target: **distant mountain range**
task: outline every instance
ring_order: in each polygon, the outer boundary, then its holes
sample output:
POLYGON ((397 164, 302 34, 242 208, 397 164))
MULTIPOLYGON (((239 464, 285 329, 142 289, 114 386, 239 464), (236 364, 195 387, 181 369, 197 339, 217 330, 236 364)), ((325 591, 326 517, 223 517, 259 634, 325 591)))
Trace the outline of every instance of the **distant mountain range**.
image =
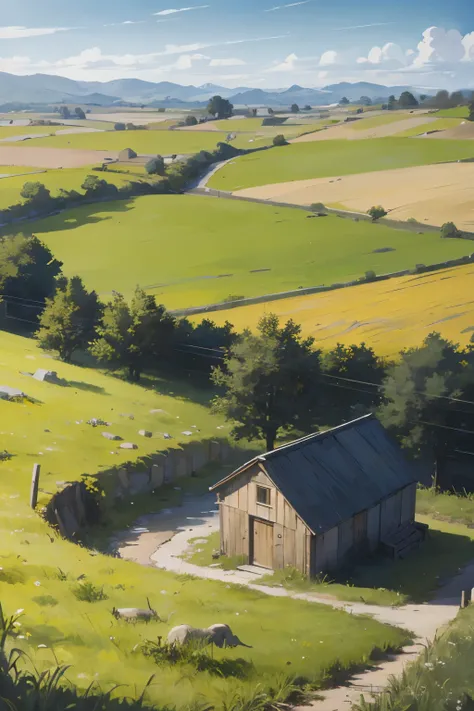
POLYGON ((236 106, 261 106, 284 107, 297 103, 302 105, 321 106, 339 102, 345 96, 351 101, 356 101, 362 96, 368 96, 373 102, 386 101, 391 94, 398 96, 402 91, 408 90, 417 95, 424 92, 413 87, 403 86, 390 87, 365 82, 351 83, 345 82, 326 86, 320 89, 303 87, 294 85, 287 89, 270 90, 242 87, 232 89, 212 84, 206 84, 197 87, 192 85, 184 86, 170 82, 148 82, 137 79, 120 79, 107 82, 83 82, 71 80, 64 77, 41 74, 21 76, 0 72, 0 105, 46 105, 62 103, 98 105, 102 106, 136 104, 149 106, 153 108, 176 106, 204 106, 212 95, 218 94, 228 99, 236 106))

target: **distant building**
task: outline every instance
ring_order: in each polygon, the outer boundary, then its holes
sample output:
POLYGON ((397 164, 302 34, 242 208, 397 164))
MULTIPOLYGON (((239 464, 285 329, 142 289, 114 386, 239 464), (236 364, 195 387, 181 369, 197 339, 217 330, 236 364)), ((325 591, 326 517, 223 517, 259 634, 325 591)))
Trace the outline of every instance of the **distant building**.
POLYGON ((137 155, 132 149, 128 148, 121 151, 120 150, 119 157, 119 161, 127 161, 132 159, 137 158, 137 155))
POLYGON ((221 549, 228 556, 243 556, 251 564, 271 569, 293 567, 308 577, 337 569, 356 559, 383 549, 393 557, 403 557, 424 539, 425 528, 415 523, 416 482, 410 465, 397 445, 374 416, 369 415, 331 430, 308 436, 253 459, 216 484, 211 490, 217 491, 220 511, 221 549))

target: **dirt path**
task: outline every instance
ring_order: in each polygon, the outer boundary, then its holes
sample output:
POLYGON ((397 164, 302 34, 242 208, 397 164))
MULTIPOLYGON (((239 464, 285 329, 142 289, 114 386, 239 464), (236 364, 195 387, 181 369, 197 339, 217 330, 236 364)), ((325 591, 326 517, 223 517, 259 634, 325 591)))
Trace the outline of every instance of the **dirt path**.
POLYGON ((458 612, 461 589, 474 587, 474 561, 457 576, 440 589, 432 603, 399 607, 385 607, 342 601, 312 593, 295 593, 280 587, 271 587, 259 584, 259 578, 268 571, 257 572, 257 569, 226 571, 219 568, 204 568, 185 561, 180 557, 188 548, 190 539, 204 538, 219 529, 218 511, 214 496, 207 495, 201 498, 185 496, 183 506, 140 518, 131 529, 115 537, 111 542, 111 549, 123 558, 145 565, 151 565, 176 573, 186 573, 197 577, 240 584, 272 596, 289 597, 326 605, 357 615, 369 615, 381 623, 402 627, 413 632, 416 637, 415 644, 404 649, 401 654, 395 655, 380 663, 377 667, 355 675, 347 686, 335 688, 324 692, 324 699, 312 702, 309 706, 299 707, 299 711, 337 711, 348 708, 347 704, 358 701, 362 693, 369 699, 372 692, 377 693, 384 689, 390 676, 400 674, 406 664, 414 660, 423 649, 423 645, 435 638, 437 631, 452 621, 458 612))

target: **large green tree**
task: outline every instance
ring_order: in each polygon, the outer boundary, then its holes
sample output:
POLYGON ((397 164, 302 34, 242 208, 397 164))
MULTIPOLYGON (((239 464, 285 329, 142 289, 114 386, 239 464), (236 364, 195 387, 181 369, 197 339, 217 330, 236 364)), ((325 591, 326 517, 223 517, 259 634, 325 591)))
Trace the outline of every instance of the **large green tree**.
POLYGON ((402 351, 399 360, 390 368, 382 389, 385 400, 379 411, 380 419, 397 437, 403 446, 417 457, 434 457, 436 471, 448 454, 457 448, 469 447, 468 441, 470 436, 464 433, 474 430, 474 408, 467 403, 473 400, 474 384, 473 351, 459 346, 446 340, 438 333, 432 333, 426 338, 421 347, 402 351))
POLYGON ((145 367, 168 353, 171 346, 175 324, 175 320, 166 310, 164 306, 156 304, 156 298, 147 294, 138 286, 129 305, 121 294, 115 293, 112 301, 106 304, 101 322, 97 330, 98 338, 91 344, 91 353, 99 360, 118 368, 123 367, 127 369, 130 380, 138 382, 145 367))
POLYGON ((21 235, 5 238, 10 241, 11 252, 10 257, 16 265, 16 273, 7 278, 5 284, 5 292, 11 297, 41 302, 47 297, 51 296, 56 287, 56 277, 60 274, 62 263, 55 259, 50 249, 35 236, 27 237, 21 235), (16 252, 16 258, 12 254, 16 252))
POLYGON ((238 439, 265 439, 267 450, 272 450, 279 435, 292 431, 308 432, 317 424, 320 407, 320 352, 314 349, 314 339, 301 337, 301 327, 290 320, 280 328, 277 315, 267 315, 260 320, 256 335, 246 330, 229 350, 224 360, 224 364, 213 371, 212 380, 223 392, 214 399, 214 408, 235 424, 231 433, 238 439))
POLYGON ((48 206, 51 200, 51 195, 49 190, 40 182, 26 182, 24 185, 20 193, 21 197, 36 210, 44 209, 48 206))
POLYGON ((87 348, 94 335, 100 310, 97 294, 86 290, 80 278, 76 276, 69 279, 63 277, 58 280, 57 288, 53 297, 47 300, 45 309, 40 319, 40 327, 36 335, 43 349, 58 351, 60 358, 66 362, 70 361, 75 351, 87 348))
POLYGON ((207 109, 208 113, 215 116, 219 119, 223 119, 230 118, 233 112, 233 105, 227 100, 218 95, 211 98, 208 104, 207 109))
POLYGON ((403 91, 399 98, 398 103, 400 108, 413 108, 419 105, 418 101, 412 93, 408 91, 403 91))

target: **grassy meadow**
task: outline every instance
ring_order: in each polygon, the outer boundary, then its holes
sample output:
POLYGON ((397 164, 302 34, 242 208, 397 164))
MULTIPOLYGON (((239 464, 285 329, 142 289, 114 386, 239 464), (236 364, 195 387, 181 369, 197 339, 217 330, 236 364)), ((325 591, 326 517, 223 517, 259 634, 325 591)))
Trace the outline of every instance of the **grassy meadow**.
POLYGON ((77 208, 53 217, 22 225, 22 231, 29 229, 49 246, 55 256, 63 262, 65 275, 81 274, 87 287, 97 290, 104 298, 117 289, 129 297, 138 283, 171 309, 219 302, 231 296, 254 296, 358 278, 371 269, 380 274, 412 267, 421 262, 431 263, 468 254, 472 246, 466 240, 442 240, 435 232, 419 235, 413 231, 393 229, 383 225, 341 219, 335 216, 312 218, 305 211, 208 197, 187 195, 169 196, 164 195, 77 208), (382 253, 376 251, 389 246, 393 251, 382 253))
MULTIPOLYGON (((361 140, 336 140, 299 143, 260 153, 242 156, 227 164, 213 175, 208 184, 211 188, 231 191, 268 184, 322 177, 353 174, 453 161, 474 156, 474 146, 471 141, 445 140, 428 141, 424 139, 388 138, 361 140)), ((57 139, 44 139, 50 141, 57 139)))
MULTIPOLYGON (((408 129, 395 135, 395 137, 414 137, 419 136, 427 132, 436 131, 443 131, 455 128, 461 124, 462 120, 459 118, 436 118, 436 120, 428 122, 427 123, 414 128, 408 129)), ((434 115, 438 117, 438 114, 434 115)))
POLYGON ((438 117, 453 118, 458 118, 467 119, 469 115, 469 106, 460 106, 448 109, 444 109, 437 111, 435 115, 438 117))
POLYGON ((246 327, 255 328, 263 314, 276 313, 282 321, 292 318, 303 327, 303 333, 314 336, 319 347, 330 349, 338 343, 352 344, 364 342, 373 347, 379 355, 396 355, 402 348, 419 346, 430 332, 437 331, 447 338, 465 344, 469 342, 474 332, 474 315, 470 296, 474 275, 474 265, 468 265, 425 274, 396 278, 386 281, 347 288, 325 293, 285 299, 210 313, 205 315, 220 324, 229 319, 239 330, 246 327))
MULTIPOLYGON (((154 439, 140 439, 140 449, 133 455, 138 457, 182 442, 181 431, 198 424, 195 440, 215 434, 218 420, 209 414, 204 397, 187 384, 185 390, 170 381, 148 380, 141 386, 128 384, 96 370, 52 361, 29 340, 2 332, 1 382, 23 389, 35 401, 30 403, 0 402, 1 440, 12 459, 1 461, 2 486, 0 494, 0 601, 6 615, 21 611, 12 646, 28 654, 21 663, 42 671, 58 664, 69 665, 65 677, 83 691, 94 681, 105 691, 118 684, 115 695, 138 697, 153 673, 155 677, 147 692, 148 702, 179 708, 202 697, 218 709, 235 693, 251 693, 258 684, 265 690, 287 675, 303 677, 318 687, 337 660, 344 666, 367 662, 373 649, 400 646, 406 639, 406 634, 373 621, 301 601, 273 598, 242 588, 175 575, 100 554, 60 539, 28 505, 32 463, 42 463, 38 512, 61 483, 89 474, 102 478, 101 471, 126 461, 126 453, 112 454, 113 444, 101 437, 101 428, 92 428, 85 423, 91 417, 101 417, 113 423, 108 429, 131 441, 137 441, 137 429, 144 427, 155 432, 154 439), (220 621, 226 621, 252 649, 214 651, 215 660, 243 658, 244 679, 227 678, 180 665, 155 665, 150 658, 144 658, 138 649, 143 642, 165 636, 171 627, 185 623, 203 627, 220 621), (112 607, 146 606, 148 597, 160 618, 148 625, 117 622, 111 614, 112 607), (39 367, 55 369, 66 382, 64 386, 37 382, 23 374, 39 367), (173 434, 172 442, 162 439, 163 430, 173 434)), ((163 490, 157 509, 175 501, 163 490)), ((132 522, 134 500, 129 503, 127 526, 132 522)))
POLYGON ((371 116, 366 114, 361 116, 359 120, 350 123, 349 128, 356 130, 363 130, 387 125, 418 116, 418 112, 411 114, 407 111, 389 111, 376 116, 371 116))

